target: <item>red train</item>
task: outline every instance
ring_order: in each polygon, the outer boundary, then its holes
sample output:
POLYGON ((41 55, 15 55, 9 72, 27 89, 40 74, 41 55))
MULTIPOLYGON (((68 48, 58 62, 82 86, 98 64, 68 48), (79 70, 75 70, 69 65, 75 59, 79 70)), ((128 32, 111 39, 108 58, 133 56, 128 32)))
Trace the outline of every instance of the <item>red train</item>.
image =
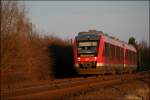
POLYGON ((137 52, 135 48, 131 45, 128 44, 113 37, 109 36, 105 34, 102 31, 90 30, 87 32, 79 32, 77 36, 75 38, 73 47, 74 55, 74 61, 75 67, 77 70, 79 74, 95 74, 113 73, 131 72, 129 73, 136 71, 137 67, 137 52))

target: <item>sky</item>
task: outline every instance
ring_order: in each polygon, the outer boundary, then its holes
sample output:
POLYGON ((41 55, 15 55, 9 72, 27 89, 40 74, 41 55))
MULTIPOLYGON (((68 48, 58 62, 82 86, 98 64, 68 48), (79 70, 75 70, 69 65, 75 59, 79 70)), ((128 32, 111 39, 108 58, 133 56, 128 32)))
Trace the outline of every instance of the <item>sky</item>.
POLYGON ((77 34, 78 32, 83 31, 87 31, 91 29, 96 29, 94 30, 102 31, 107 34, 115 37, 126 42, 128 41, 129 37, 133 36, 138 41, 144 40, 148 42, 149 42, 149 1, 24 1, 28 13, 27 14, 31 21, 41 33, 43 35, 52 35, 57 36, 61 38, 66 39, 74 38, 77 34))

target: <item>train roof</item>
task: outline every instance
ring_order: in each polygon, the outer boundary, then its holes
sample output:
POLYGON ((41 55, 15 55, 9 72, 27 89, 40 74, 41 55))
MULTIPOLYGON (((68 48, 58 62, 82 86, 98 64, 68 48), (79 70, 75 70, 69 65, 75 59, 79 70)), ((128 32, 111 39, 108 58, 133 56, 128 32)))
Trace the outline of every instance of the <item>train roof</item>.
POLYGON ((136 51, 135 47, 129 44, 114 37, 109 36, 104 34, 103 37, 105 42, 112 44, 116 46, 117 46, 128 49, 129 50, 136 52, 136 51))
POLYGON ((136 51, 135 47, 129 44, 114 37, 107 35, 109 34, 104 34, 102 31, 90 30, 87 32, 79 32, 77 36, 76 35, 76 39, 80 41, 81 39, 81 41, 84 40, 82 41, 87 40, 100 40, 100 36, 103 35, 104 41, 116 46, 118 46, 124 48, 124 47, 129 50, 136 52, 136 51))
POLYGON ((85 40, 100 40, 100 34, 96 34, 88 32, 86 32, 82 33, 84 32, 80 33, 82 32, 78 33, 78 36, 76 36, 77 41, 78 40, 82 40, 80 41, 85 40))

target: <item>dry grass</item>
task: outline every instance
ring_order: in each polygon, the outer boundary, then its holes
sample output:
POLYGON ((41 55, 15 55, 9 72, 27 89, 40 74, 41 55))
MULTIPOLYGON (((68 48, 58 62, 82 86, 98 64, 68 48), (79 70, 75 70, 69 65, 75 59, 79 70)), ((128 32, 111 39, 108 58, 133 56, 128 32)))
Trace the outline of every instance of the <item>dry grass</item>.
MULTIPOLYGON (((131 81, 127 83, 122 84, 114 86, 98 88, 94 88, 88 91, 84 90, 86 91, 81 91, 80 93, 72 94, 74 95, 69 95, 65 97, 63 97, 63 100, 66 100, 67 97, 67 100, 149 100, 150 96, 149 98, 150 94, 149 95, 150 91, 150 88, 148 83, 140 80, 134 80, 136 81, 131 81)), ((150 83, 150 80, 149 81, 150 83)))
POLYGON ((4 63, 6 65, 1 67, 1 71, 2 79, 1 78, 2 84, 10 84, 28 81, 36 81, 53 79, 53 78, 65 75, 65 74, 69 76, 71 69, 73 73, 73 59, 72 46, 70 42, 66 41, 64 41, 56 37, 51 37, 41 38, 35 35, 34 35, 31 37, 29 37, 25 35, 20 34, 14 42, 15 45, 11 47, 11 43, 10 42, 10 46, 6 47, 6 46, 3 42, 2 45, 3 45, 2 48, 8 49, 8 53, 10 54, 5 61, 5 63, 3 59, 4 59, 2 56, 2 63, 4 63))

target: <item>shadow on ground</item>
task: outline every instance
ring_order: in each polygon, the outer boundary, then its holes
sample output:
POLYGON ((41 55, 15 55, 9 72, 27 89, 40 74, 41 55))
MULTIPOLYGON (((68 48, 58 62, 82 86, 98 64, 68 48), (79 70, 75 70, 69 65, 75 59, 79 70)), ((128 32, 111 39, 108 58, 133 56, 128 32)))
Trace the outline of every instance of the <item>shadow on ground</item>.
POLYGON ((75 71, 73 64, 74 66, 73 59, 73 49, 71 45, 64 46, 56 45, 58 44, 53 44, 48 47, 49 48, 49 52, 51 55, 51 57, 55 60, 53 61, 54 65, 52 67, 52 72, 54 73, 54 77, 57 78, 64 78, 73 77, 77 75, 76 69, 75 71))

